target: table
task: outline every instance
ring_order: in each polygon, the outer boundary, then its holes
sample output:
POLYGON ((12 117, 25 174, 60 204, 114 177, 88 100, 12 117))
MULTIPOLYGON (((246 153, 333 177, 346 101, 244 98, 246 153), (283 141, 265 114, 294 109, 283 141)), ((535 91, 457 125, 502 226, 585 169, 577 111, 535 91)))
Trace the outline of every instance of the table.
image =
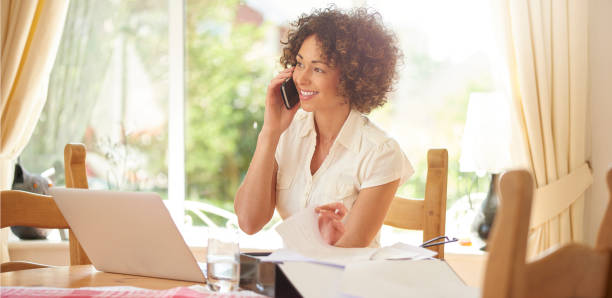
MULTIPOLYGON (((80 287, 107 286, 128 285, 145 288, 154 289, 168 289, 173 287, 193 285, 197 283, 181 281, 137 276, 109 273, 97 271, 92 265, 81 265, 77 266, 62 266, 47 268, 26 270, 2 273, 0 285, 7 286, 36 286, 59 287, 73 288, 80 287)), ((476 287, 480 287, 486 257, 480 256, 463 256, 447 255, 447 262, 468 285, 476 287)))
POLYGON ((168 289, 176 287, 189 286, 198 284, 199 283, 166 279, 146 277, 121 274, 109 273, 98 271, 91 265, 79 265, 77 266, 63 266, 35 269, 8 272, 0 274, 1 278, 0 284, 3 286, 29 286, 33 287, 38 286, 65 288, 92 287, 111 286, 131 286, 150 289, 168 289))

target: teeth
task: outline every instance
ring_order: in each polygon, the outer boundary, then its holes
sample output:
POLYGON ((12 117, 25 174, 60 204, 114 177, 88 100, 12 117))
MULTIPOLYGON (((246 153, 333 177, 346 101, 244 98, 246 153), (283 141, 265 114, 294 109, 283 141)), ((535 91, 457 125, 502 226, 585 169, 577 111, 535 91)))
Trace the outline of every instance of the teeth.
POLYGON ((308 96, 313 95, 317 93, 316 91, 308 91, 300 90, 300 93, 304 96, 308 96))

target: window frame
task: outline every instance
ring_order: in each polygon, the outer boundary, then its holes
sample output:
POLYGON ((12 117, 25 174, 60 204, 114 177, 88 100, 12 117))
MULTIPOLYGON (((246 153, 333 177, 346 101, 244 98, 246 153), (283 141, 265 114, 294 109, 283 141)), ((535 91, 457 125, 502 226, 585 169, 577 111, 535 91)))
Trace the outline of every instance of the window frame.
POLYGON ((168 0, 169 16, 169 89, 168 109, 169 113, 168 130, 168 150, 167 154, 168 164, 168 200, 165 201, 173 219, 177 225, 182 226, 184 222, 185 180, 185 107, 185 33, 185 1, 168 0))

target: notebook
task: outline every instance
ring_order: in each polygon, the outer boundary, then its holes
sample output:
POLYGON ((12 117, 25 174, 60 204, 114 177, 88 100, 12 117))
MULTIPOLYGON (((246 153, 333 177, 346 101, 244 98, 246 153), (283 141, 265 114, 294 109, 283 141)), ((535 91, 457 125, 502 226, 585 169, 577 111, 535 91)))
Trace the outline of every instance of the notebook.
POLYGON ((198 282, 205 282, 205 274, 177 228, 159 194, 148 192, 124 192, 100 190, 51 188, 50 192, 63 215, 96 269, 100 271, 189 281, 198 282))

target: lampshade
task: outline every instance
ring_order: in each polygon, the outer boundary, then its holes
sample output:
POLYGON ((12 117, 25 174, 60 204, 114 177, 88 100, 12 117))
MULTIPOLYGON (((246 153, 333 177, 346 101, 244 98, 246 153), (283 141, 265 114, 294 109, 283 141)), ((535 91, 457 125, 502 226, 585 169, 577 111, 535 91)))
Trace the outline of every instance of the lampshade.
POLYGON ((493 173, 500 172, 511 167, 512 135, 510 113, 510 108, 502 93, 493 92, 489 93, 477 92, 470 94, 465 125, 462 140, 460 163, 460 172, 477 172, 480 176, 486 172, 493 173))

